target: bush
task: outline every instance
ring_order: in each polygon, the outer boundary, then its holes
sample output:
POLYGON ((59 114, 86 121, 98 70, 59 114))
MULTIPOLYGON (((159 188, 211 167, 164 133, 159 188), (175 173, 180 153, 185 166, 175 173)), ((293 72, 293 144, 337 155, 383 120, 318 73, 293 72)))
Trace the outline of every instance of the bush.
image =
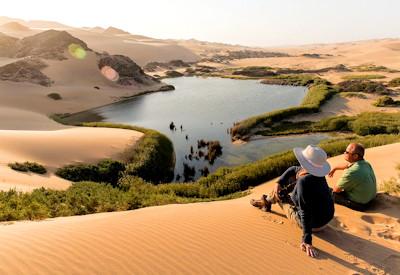
POLYGON ((391 97, 387 96, 382 96, 384 97, 379 97, 375 103, 373 103, 374 106, 381 107, 390 106, 394 106, 398 105, 398 102, 394 100, 391 97))
POLYGON ((57 169, 55 174, 60 177, 74 182, 85 181, 97 181, 99 173, 98 168, 96 165, 88 164, 71 164, 58 169, 57 169))
POLYGON ((47 95, 48 97, 54 100, 61 100, 62 98, 60 94, 56 93, 51 93, 47 95))
POLYGON ((361 92, 368 93, 383 94, 387 94, 391 92, 390 90, 389 90, 381 83, 368 80, 346 80, 348 81, 344 81, 337 84, 340 93, 341 92, 350 92, 354 93, 361 92))
POLYGON ((383 75, 345 75, 347 76, 343 76, 342 79, 347 80, 365 80, 378 79, 382 79, 387 77, 383 75))
MULTIPOLYGON (((118 181, 118 188, 114 188, 110 185, 92 182, 80 182, 73 185, 66 190, 62 191, 41 188, 35 190, 31 193, 24 193, 13 190, 6 191, 0 191, 0 221, 4 221, 30 219, 30 220, 61 216, 80 215, 102 212, 136 209, 142 207, 172 203, 183 203, 201 201, 217 200, 237 197, 244 194, 240 191, 246 190, 250 187, 272 179, 278 176, 290 166, 298 164, 293 152, 288 151, 248 164, 233 168, 219 168, 216 172, 193 183, 177 183, 153 185, 136 176, 125 175, 118 181)), ((400 137, 396 135, 381 135, 358 138, 353 137, 324 142, 320 144, 330 157, 343 153, 349 142, 361 142, 366 148, 400 141, 400 137)))
POLYGON ((126 168, 125 172, 130 175, 137 176, 154 183, 167 182, 173 179, 174 168, 175 164, 175 158, 174 149, 171 141, 164 135, 156 131, 134 126, 100 122, 96 123, 83 123, 82 126, 93 127, 102 127, 128 129, 143 132, 144 136, 132 147, 124 152, 126 164, 126 168))
POLYGON ((388 86, 391 87, 396 87, 400 86, 400 76, 399 78, 395 78, 390 81, 389 80, 388 86))
POLYGON ((312 85, 309 89, 307 94, 302 103, 300 107, 296 107, 288 108, 270 112, 260 115, 249 118, 238 123, 233 126, 232 131, 232 136, 236 138, 243 138, 250 133, 253 128, 262 123, 264 126, 269 127, 275 123, 280 121, 294 116, 299 114, 312 113, 318 112, 321 105, 329 99, 337 91, 332 87, 325 84, 319 84, 317 85, 312 85))
POLYGON ((22 163, 14 162, 16 163, 12 163, 8 164, 9 167, 14 170, 24 172, 31 172, 39 174, 43 174, 47 173, 47 171, 45 167, 37 163, 33 162, 26 162, 22 163))
POLYGON ((365 136, 366 135, 373 135, 385 133, 390 134, 398 134, 400 129, 400 113, 363 113, 355 117, 355 119, 350 123, 350 127, 353 132, 359 135, 365 136))
POLYGON ((75 182, 85 181, 104 182, 109 183, 113 186, 116 186, 118 181, 121 174, 125 169, 125 165, 119 161, 111 160, 107 159, 100 162, 96 165, 88 164, 74 164, 65 166, 56 170, 56 175, 65 179, 75 182))

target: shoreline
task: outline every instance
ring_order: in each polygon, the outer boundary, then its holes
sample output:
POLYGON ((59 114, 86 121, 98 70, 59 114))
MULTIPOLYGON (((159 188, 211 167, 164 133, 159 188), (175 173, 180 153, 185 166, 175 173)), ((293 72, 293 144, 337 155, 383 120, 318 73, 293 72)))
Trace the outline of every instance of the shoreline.
POLYGON ((136 97, 142 96, 148 94, 159 92, 167 92, 175 90, 174 86, 166 84, 155 90, 146 90, 130 96, 120 96, 119 100, 101 105, 80 111, 72 113, 56 113, 48 115, 49 118, 59 123, 66 125, 76 125, 73 123, 94 122, 104 122, 104 117, 92 111, 94 110, 115 104, 123 103, 132 99, 136 97), (95 117, 95 120, 91 120, 89 121, 85 119, 84 120, 80 119, 75 120, 74 118, 79 116, 83 114, 83 117, 95 117))

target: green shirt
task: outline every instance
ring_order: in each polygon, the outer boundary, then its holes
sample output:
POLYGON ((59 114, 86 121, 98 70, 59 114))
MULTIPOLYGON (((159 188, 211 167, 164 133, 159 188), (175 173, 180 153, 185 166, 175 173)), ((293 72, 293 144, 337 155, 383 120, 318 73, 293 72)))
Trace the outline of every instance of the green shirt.
POLYGON ((339 181, 337 186, 342 189, 348 195, 349 199, 353 201, 358 203, 365 204, 372 200, 376 195, 377 190, 376 185, 376 180, 374 172, 371 166, 367 161, 363 160, 359 160, 350 167, 346 169, 343 175, 339 181))

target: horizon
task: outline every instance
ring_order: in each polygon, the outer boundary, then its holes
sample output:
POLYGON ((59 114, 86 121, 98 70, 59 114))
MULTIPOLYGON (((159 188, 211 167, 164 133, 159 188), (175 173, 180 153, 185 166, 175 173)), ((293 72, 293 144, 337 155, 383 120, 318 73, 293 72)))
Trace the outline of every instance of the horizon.
POLYGON ((86 11, 93 9, 93 3, 81 2, 70 0, 61 10, 59 4, 47 0, 35 1, 37 2, 17 1, 6 4, 2 9, 2 16, 29 21, 39 20, 53 21, 73 27, 79 28, 99 26, 105 28, 112 26, 136 34, 162 39, 169 39, 184 40, 193 39, 210 42, 255 47, 278 47, 317 44, 346 43, 346 42, 400 37, 400 29, 398 31, 396 10, 400 9, 400 3, 393 0, 387 0, 384 4, 369 0, 364 1, 358 0, 348 1, 340 0, 333 3, 322 3, 316 0, 305 0, 300 3, 293 0, 263 2, 258 0, 243 1, 239 0, 228 1, 224 0, 214 3, 209 0, 200 3, 192 1, 189 6, 187 1, 175 0, 166 3, 160 0, 155 0, 144 3, 130 3, 123 5, 123 1, 117 0, 113 1, 114 7, 127 7, 116 12, 108 5, 96 5, 95 17, 86 11), (143 12, 131 14, 136 5, 143 12), (359 11, 362 2, 362 15, 359 11), (97 18, 106 18, 103 22, 97 18), (318 22, 318 28, 315 28, 315 22, 318 22), (155 11, 154 6, 159 7, 155 11))

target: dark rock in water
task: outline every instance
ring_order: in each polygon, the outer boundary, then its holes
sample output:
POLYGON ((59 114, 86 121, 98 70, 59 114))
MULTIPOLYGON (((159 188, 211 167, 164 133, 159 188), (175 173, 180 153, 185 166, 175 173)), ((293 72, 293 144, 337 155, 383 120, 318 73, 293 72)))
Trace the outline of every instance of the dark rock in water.
POLYGON ((17 82, 28 82, 45 86, 51 86, 52 82, 50 78, 40 71, 48 65, 39 59, 35 58, 25 58, 27 59, 20 60, 16 62, 8 64, 4 66, 0 67, 0 79, 5 80, 17 82))
POLYGON ((26 37, 18 41, 17 45, 17 49, 15 57, 20 57, 33 56, 42 58, 46 59, 61 60, 67 59, 64 55, 64 51, 68 49, 69 45, 74 44, 79 45, 83 50, 88 51, 92 51, 88 47, 86 43, 79 39, 74 37, 65 31, 48 30, 32 36, 26 37))
POLYGON ((193 180, 196 173, 195 168, 188 165, 189 164, 183 163, 184 169, 183 174, 184 180, 185 182, 190 181, 192 181, 193 180))
POLYGON ((100 90, 100 87, 98 86, 94 86, 94 89, 100 90))
POLYGON ((204 168, 199 170, 202 177, 203 175, 204 177, 208 176, 210 172, 208 167, 206 165, 204 168))
POLYGON ((174 77, 181 77, 185 75, 179 72, 175 71, 171 70, 173 71, 166 71, 165 74, 166 76, 171 78, 174 77))
POLYGON ((176 181, 179 181, 181 178, 180 174, 177 174, 176 177, 176 181))
POLYGON ((220 141, 211 141, 209 142, 208 143, 208 153, 206 157, 210 164, 213 164, 216 158, 222 155, 222 147, 219 142, 220 141))
POLYGON ((175 90, 175 87, 172 85, 165 85, 161 87, 157 90, 160 91, 168 91, 175 90))
POLYGON ((119 76, 117 83, 121 85, 128 86, 137 83, 148 85, 154 84, 160 82, 158 80, 144 73, 140 66, 139 66, 127 56, 119 55, 98 54, 98 67, 100 70, 105 66, 109 66, 117 72, 119 76))
POLYGON ((169 126, 170 130, 174 130, 176 128, 174 122, 171 122, 169 126))
POLYGON ((17 42, 19 39, 0 33, 0 56, 3 57, 14 57, 14 56, 16 53, 17 48, 16 47, 17 42))

